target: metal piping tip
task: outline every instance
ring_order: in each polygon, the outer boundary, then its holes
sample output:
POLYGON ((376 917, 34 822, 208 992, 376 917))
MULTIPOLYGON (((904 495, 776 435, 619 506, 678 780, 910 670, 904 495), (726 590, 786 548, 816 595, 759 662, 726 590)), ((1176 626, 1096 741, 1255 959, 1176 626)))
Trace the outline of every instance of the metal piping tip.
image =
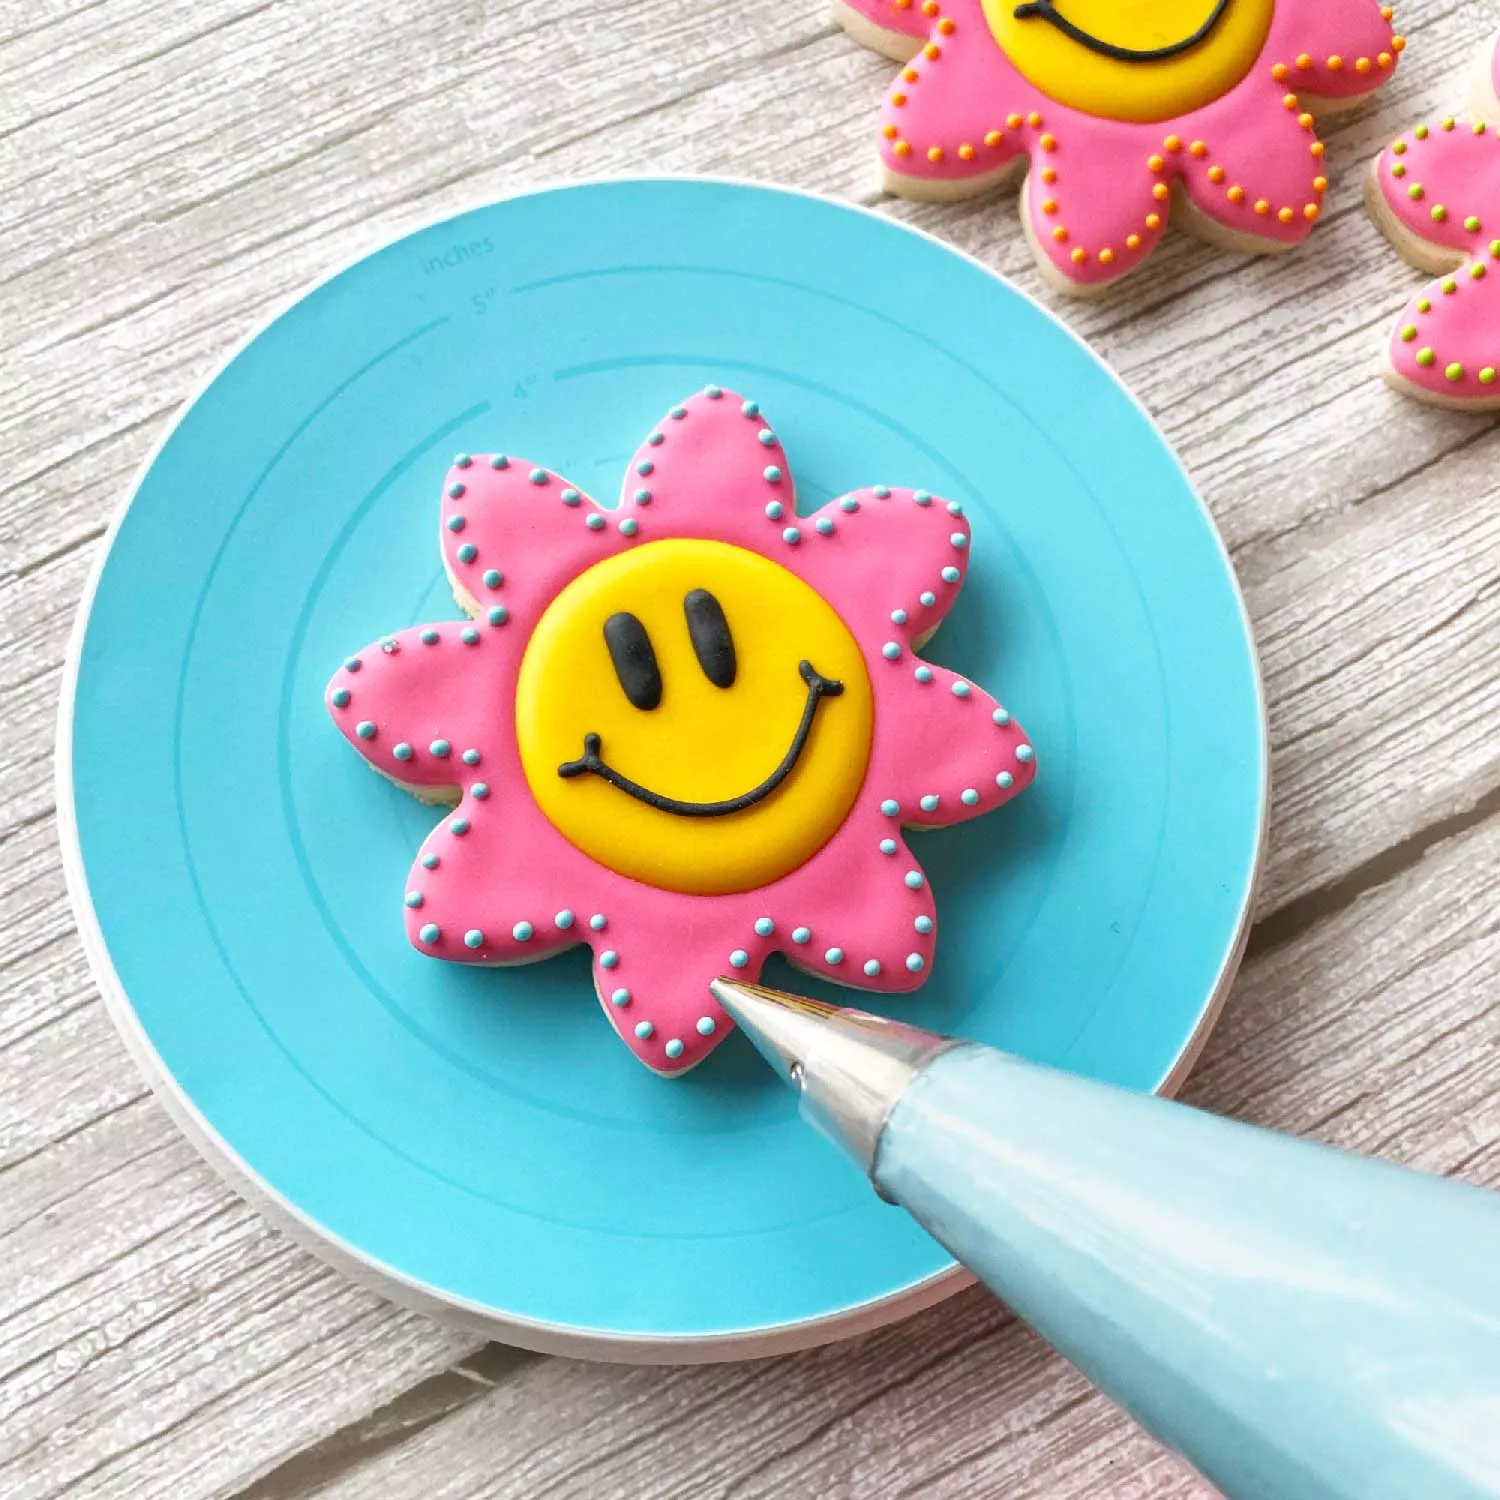
POLYGON ((855 1009, 847 1009, 722 976, 709 982, 711 991, 782 1080, 800 1092, 802 1115, 851 1153, 868 1174, 873 1165, 879 1137, 890 1110, 917 1074, 932 1058, 958 1043, 946 1037, 855 1009))

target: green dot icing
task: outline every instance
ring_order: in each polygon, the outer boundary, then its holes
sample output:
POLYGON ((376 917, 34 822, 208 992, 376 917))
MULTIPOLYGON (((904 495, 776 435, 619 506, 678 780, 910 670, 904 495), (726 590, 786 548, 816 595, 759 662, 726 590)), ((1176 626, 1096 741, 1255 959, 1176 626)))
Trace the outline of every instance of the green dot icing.
POLYGON ((1447 211, 1444 205, 1439 204, 1432 207, 1431 212, 1431 216, 1434 221, 1438 223, 1446 222, 1447 216, 1447 211))
POLYGON ((1409 197, 1414 201, 1422 199, 1426 192, 1420 183, 1413 183, 1408 190, 1409 197))
POLYGON ((1436 358, 1435 352, 1430 348, 1424 348, 1417 354, 1416 359, 1419 366, 1426 367, 1430 367, 1435 364, 1436 358))
POLYGON ((1430 299, 1424 298, 1417 302, 1418 311, 1423 314, 1430 313, 1432 309, 1432 304, 1430 299))
POLYGON ((1478 378, 1481 384, 1486 385, 1490 385, 1494 383, 1497 377, 1497 370, 1493 367, 1485 367, 1479 371, 1478 378))
POLYGON ((1401 337, 1404 342, 1410 342, 1415 340, 1419 334, 1416 325, 1407 325, 1401 331, 1401 337))
POLYGON ((1457 382, 1463 379, 1464 373, 1464 367, 1461 363, 1455 362, 1448 365, 1445 370, 1445 376, 1451 382, 1457 382))
POLYGON ((1465 230, 1471 233, 1479 232, 1481 226, 1481 222, 1479 218, 1471 215, 1465 219, 1464 224, 1465 230))

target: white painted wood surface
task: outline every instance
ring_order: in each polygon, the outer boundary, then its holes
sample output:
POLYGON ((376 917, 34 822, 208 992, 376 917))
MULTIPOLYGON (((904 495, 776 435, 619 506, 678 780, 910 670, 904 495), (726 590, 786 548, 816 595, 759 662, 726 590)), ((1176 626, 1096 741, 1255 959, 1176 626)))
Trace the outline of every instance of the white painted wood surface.
POLYGON ((1251 956, 1187 1094, 1207 1106, 1500 1187, 1500 441, 1492 422, 1421 410, 1388 393, 1374 376, 1380 338, 1415 281, 1358 211, 1362 164, 1414 116, 1458 100, 1470 49, 1500 18, 1476 0, 1409 0, 1399 18, 1413 41, 1392 88, 1328 128, 1332 208, 1307 252, 1250 262, 1181 239, 1099 304, 1063 303, 1039 287, 1006 200, 941 207, 876 201, 869 132, 888 68, 826 23, 816 0, 554 0, 548 8, 518 0, 0 0, 0 724, 0 1496, 50 1497, 566 1497, 1206 1497, 1208 1490, 977 1291, 858 1343, 762 1364, 674 1372, 590 1367, 487 1347, 351 1287, 239 1204, 175 1133, 124 1057, 86 972, 61 886, 48 755, 66 629, 107 516, 166 418, 229 347, 310 279, 413 224, 529 183, 615 170, 704 170, 767 178, 863 201, 952 238, 1048 301, 1122 370, 1186 458, 1231 544, 1265 656, 1277 785, 1271 857, 1251 956))

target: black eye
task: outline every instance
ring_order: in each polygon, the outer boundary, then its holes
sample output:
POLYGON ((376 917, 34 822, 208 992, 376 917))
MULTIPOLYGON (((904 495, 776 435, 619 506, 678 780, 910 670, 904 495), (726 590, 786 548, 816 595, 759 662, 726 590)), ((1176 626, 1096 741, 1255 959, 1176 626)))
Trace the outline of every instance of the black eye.
POLYGON ((604 624, 603 633, 616 675, 629 702, 639 710, 653 710, 660 705, 663 690, 659 666, 647 632, 637 617, 627 612, 620 612, 609 617, 604 624))
POLYGON ((706 590, 696 589, 685 595, 684 606, 691 642, 702 670, 712 684, 726 690, 734 683, 737 669, 736 654, 730 629, 722 607, 716 598, 706 590))

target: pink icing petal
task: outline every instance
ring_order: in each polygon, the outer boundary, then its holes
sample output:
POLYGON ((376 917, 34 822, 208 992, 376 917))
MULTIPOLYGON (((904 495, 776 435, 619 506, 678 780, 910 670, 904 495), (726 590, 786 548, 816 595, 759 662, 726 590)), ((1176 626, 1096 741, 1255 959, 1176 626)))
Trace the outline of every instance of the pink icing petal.
POLYGON ((1269 80, 1247 83, 1233 95, 1182 120, 1184 149, 1173 156, 1172 170, 1180 174, 1195 207, 1213 223, 1234 234, 1289 245, 1304 241, 1322 211, 1327 184, 1323 154, 1313 119, 1293 96, 1269 80), (1258 94, 1260 107, 1253 110, 1246 105, 1258 94))
POLYGON ((477 749, 485 760, 514 735, 507 705, 524 640, 517 632, 480 623, 447 622, 407 629, 358 651, 333 677, 324 695, 329 712, 349 743, 377 769, 409 787, 465 789, 488 776, 485 761, 469 766, 463 752, 477 749))
POLYGON ((756 403, 730 390, 710 386, 670 409, 633 456, 622 485, 621 514, 638 517, 643 537, 704 537, 777 555, 792 548, 778 542, 784 530, 797 522, 793 473, 779 439, 756 403))
POLYGON ((1340 100, 1360 97, 1383 84, 1394 72, 1400 49, 1390 23, 1377 0, 1303 0, 1291 5, 1279 0, 1261 60, 1277 69, 1276 82, 1282 87, 1319 99, 1340 100))
POLYGON ((968 519, 943 498, 925 491, 882 486, 862 488, 829 503, 798 523, 806 541, 780 559, 830 602, 865 647, 872 673, 886 662, 880 653, 887 642, 895 642, 905 654, 914 642, 931 634, 954 604, 969 566, 971 533, 968 519))
POLYGON ((899 779, 888 792, 900 805, 899 822, 920 827, 947 827, 978 816, 1009 801, 1031 784, 1036 774, 1036 756, 1022 728, 993 697, 961 675, 929 663, 908 661, 871 668, 890 668, 890 680, 880 682, 877 689, 882 711, 900 724, 899 779))
POLYGON ((907 64, 892 83, 880 116, 879 154, 887 172, 931 182, 955 182, 998 174, 1024 156, 1037 134, 1027 117, 1046 106, 1061 111, 1023 78, 991 38, 978 0, 948 0, 943 13, 956 27, 950 36, 933 29, 927 47, 907 64))
POLYGON ((1375 177, 1386 211, 1421 250, 1417 257, 1435 266, 1448 262, 1454 269, 1436 279, 1408 304, 1393 329, 1389 347, 1390 364, 1401 381, 1440 401, 1491 407, 1500 404, 1500 180, 1500 140, 1489 127, 1448 119, 1417 127, 1386 148, 1377 165, 1375 177))
MULTIPOLYGON (((552 598, 581 571, 630 545, 632 538, 622 533, 619 516, 601 507, 566 478, 518 457, 478 454, 458 460, 444 479, 440 536, 444 562, 467 608, 485 620, 498 608, 518 633, 528 633, 552 598)), ((647 539, 637 529, 633 540, 647 539)))

